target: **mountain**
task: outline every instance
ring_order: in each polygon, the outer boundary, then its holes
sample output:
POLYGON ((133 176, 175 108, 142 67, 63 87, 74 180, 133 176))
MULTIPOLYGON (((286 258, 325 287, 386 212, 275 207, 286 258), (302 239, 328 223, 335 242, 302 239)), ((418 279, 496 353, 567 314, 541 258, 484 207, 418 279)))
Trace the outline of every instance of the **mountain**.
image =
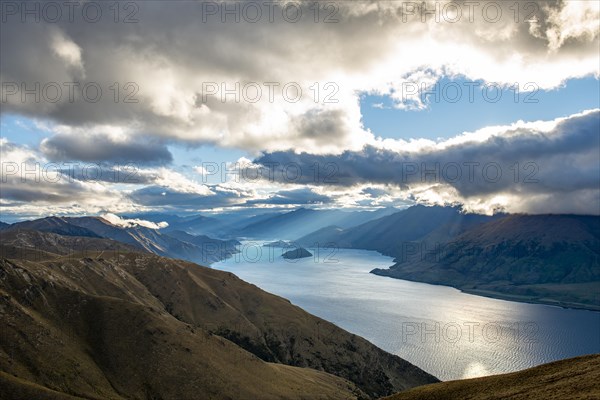
POLYGON ((389 208, 373 211, 359 211, 355 212, 336 210, 318 210, 302 208, 290 212, 279 214, 252 222, 240 230, 239 235, 242 236, 256 238, 270 238, 293 239, 303 236, 322 228, 332 225, 337 225, 345 228, 349 228, 386 215, 393 213, 396 209, 389 208))
POLYGON ((333 247, 344 248, 353 248, 353 243, 350 238, 346 239, 347 231, 340 227, 335 225, 330 225, 310 233, 294 241, 295 244, 314 248, 327 246, 330 245, 333 247))
POLYGON ((167 227, 165 231, 170 231, 175 230, 184 231, 191 234, 200 235, 211 235, 219 237, 227 236, 229 229, 228 225, 214 218, 200 215, 185 218, 180 221, 170 223, 169 227, 167 227))
POLYGON ((190 261, 204 263, 210 263, 224 259, 237 252, 230 242, 207 238, 204 236, 194 239, 192 234, 188 236, 186 241, 181 240, 168 233, 163 233, 157 230, 139 226, 125 228, 113 225, 102 218, 90 217, 70 218, 71 223, 92 230, 101 236, 106 237, 126 243, 162 256, 184 259, 190 261))
POLYGON ((163 233, 158 230, 137 225, 129 227, 117 226, 100 217, 49 217, 41 219, 21 222, 13 224, 4 230, 35 230, 73 236, 108 238, 131 245, 138 249, 164 256, 183 259, 206 264, 222 260, 236 253, 235 245, 231 242, 208 238, 204 236, 198 237, 188 236, 186 240, 181 240, 171 235, 163 233))
POLYGON ((219 238, 230 238, 229 231, 232 227, 226 222, 219 219, 198 214, 185 215, 183 216, 164 213, 142 213, 124 217, 125 218, 137 218, 156 223, 167 222, 168 226, 162 229, 161 232, 179 231, 183 231, 190 234, 197 235, 204 235, 219 238))
POLYGON ((168 214, 156 213, 138 214, 133 217, 142 219, 157 223, 162 222, 167 222, 169 226, 162 230, 163 232, 180 231, 195 235, 206 235, 221 239, 231 239, 239 236, 237 231, 242 227, 262 221, 283 213, 279 212, 267 212, 259 214, 250 214, 245 211, 234 211, 234 212, 215 214, 208 216, 197 214, 182 216, 168 214))
POLYGON ((10 224, 2 222, 1 220, 0 222, 0 230, 2 230, 9 227, 10 225, 10 224))
POLYGON ((517 372, 486 377, 445 382, 422 386, 414 389, 385 398, 385 400, 443 400, 466 399, 477 400, 494 399, 531 400, 567 400, 596 399, 600 398, 600 354, 584 356, 553 362, 517 372))
POLYGON ((341 248, 355 248, 379 251, 383 254, 395 257, 401 257, 407 248, 412 248, 415 242, 422 244, 433 244, 446 241, 471 227, 496 218, 477 214, 463 214, 459 208, 434 206, 430 207, 417 205, 381 218, 376 219, 348 229, 338 226, 329 226, 306 235, 297 240, 299 245, 313 246, 317 243, 323 245, 328 243, 341 248))
POLYGON ((27 256, 20 258, 1 258, 0 263, 0 307, 3 323, 0 335, 0 394, 7 399, 37 398, 56 399, 78 398, 111 399, 133 398, 176 399, 204 398, 209 399, 310 399, 314 398, 335 399, 375 398, 438 380, 411 364, 328 322, 311 315, 282 298, 265 292, 227 272, 209 269, 187 262, 136 251, 102 249, 77 255, 54 244, 58 241, 75 241, 85 248, 103 243, 110 247, 119 244, 107 239, 61 236, 51 233, 21 230, 10 232, 12 245, 26 245, 15 253, 27 256))
POLYGON ((567 306, 600 309, 600 216, 559 215, 510 215, 472 227, 429 254, 397 260, 397 264, 386 270, 378 269, 371 271, 378 274, 402 279, 453 286, 469 292, 521 301, 530 301, 567 306))
POLYGON ((90 229, 89 229, 75 225, 69 222, 70 218, 65 218, 53 216, 34 220, 15 223, 5 228, 5 230, 34 230, 72 236, 95 237, 102 237, 90 229))
POLYGON ((462 213, 459 208, 417 205, 388 216, 347 229, 337 226, 324 227, 294 241, 297 245, 309 247, 320 246, 374 250, 395 258, 395 265, 387 269, 374 269, 372 273, 395 278, 452 286, 471 293, 520 301, 527 301, 574 307, 600 309, 600 217, 568 215, 513 215, 501 214, 490 216, 462 213))
POLYGON ((109 239, 75 236, 69 236, 46 232, 14 229, 0 232, 0 257, 24 260, 38 261, 44 259, 63 257, 73 255, 81 256, 85 257, 89 254, 95 254, 101 252, 116 254, 123 252, 140 251, 134 247, 117 241, 109 239))
POLYGON ((241 211, 226 213, 216 213, 209 216, 199 214, 184 216, 157 213, 139 214, 131 217, 140 218, 157 223, 165 221, 170 225, 161 232, 181 231, 196 235, 206 235, 217 238, 226 239, 245 237, 256 238, 276 238, 293 239, 329 225, 334 224, 347 228, 397 212, 393 207, 370 211, 317 210, 301 208, 293 211, 269 211, 256 214, 255 212, 241 211))
POLYGON ((235 249, 235 246, 242 244, 238 241, 233 239, 226 240, 222 240, 211 238, 205 235, 193 235, 183 231, 174 230, 168 232, 168 236, 176 238, 180 240, 188 242, 193 244, 197 246, 224 246, 229 249, 235 249))

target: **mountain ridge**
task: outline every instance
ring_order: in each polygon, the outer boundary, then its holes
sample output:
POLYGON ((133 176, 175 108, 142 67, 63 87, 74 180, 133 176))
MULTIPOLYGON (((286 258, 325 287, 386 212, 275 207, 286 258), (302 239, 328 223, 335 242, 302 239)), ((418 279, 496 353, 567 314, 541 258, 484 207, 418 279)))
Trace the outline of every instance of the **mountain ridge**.
POLYGON ((138 225, 125 227, 116 225, 101 217, 91 216, 83 217, 51 217, 15 223, 2 230, 7 232, 15 230, 34 230, 62 234, 70 236, 80 236, 112 239, 135 247, 141 250, 168 257, 180 258, 190 261, 205 263, 210 263, 222 260, 237 252, 236 246, 237 242, 214 239, 204 236, 189 236, 184 240, 158 230, 138 225))
POLYGON ((472 227, 435 248, 412 248, 396 256, 395 264, 388 269, 373 269, 374 274, 415 281, 453 286, 470 293, 512 300, 600 310, 600 217, 572 215, 538 215, 513 214, 472 227))
MULTIPOLYGON (((314 398, 320 396, 333 399, 373 398, 437 380, 413 365, 374 346, 368 342, 302 310, 283 298, 267 293, 229 273, 202 267, 182 260, 167 259, 154 254, 128 250, 87 252, 78 256, 67 248, 62 256, 49 238, 34 250, 48 252, 51 256, 4 258, 0 261, 0 310, 8 324, 0 333, 0 371, 17 378, 9 382, 15 393, 39 386, 68 395, 91 398, 153 397, 158 398, 192 398, 203 392, 206 398, 314 398)), ((56 234, 21 230, 21 235, 60 236, 56 234)), ((66 237, 68 241, 94 240, 115 244, 107 239, 66 237)))

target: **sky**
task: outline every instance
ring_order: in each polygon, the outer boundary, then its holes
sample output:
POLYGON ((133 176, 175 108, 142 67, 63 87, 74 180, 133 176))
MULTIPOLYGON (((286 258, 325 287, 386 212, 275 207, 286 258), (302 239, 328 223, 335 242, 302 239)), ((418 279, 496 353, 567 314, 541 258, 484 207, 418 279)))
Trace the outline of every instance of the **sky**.
POLYGON ((267 2, 123 2, 111 8, 109 3, 89 1, 70 9, 64 3, 32 1, 26 10, 21 2, 2 3, 0 27, 0 150, 1 162, 0 219, 5 221, 49 215, 111 214, 127 215, 158 211, 179 214, 247 209, 265 210, 302 207, 363 209, 420 204, 458 205, 471 212, 600 214, 600 1, 449 2, 445 1, 267 2))

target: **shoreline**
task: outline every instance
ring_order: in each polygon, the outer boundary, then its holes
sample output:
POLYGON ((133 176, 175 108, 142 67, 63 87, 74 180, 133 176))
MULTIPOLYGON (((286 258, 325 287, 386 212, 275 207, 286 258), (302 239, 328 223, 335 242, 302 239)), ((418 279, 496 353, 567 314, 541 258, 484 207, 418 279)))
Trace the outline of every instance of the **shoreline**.
POLYGON ((515 294, 510 294, 501 292, 491 291, 483 289, 464 289, 456 287, 455 288, 465 293, 502 300, 533 304, 553 306, 565 309, 586 310, 596 312, 600 312, 600 306, 590 305, 582 303, 571 302, 567 302, 556 300, 546 299, 548 300, 534 298, 515 294))
POLYGON ((558 307, 565 309, 583 310, 595 312, 600 312, 600 306, 589 304, 548 299, 543 299, 530 296, 519 295, 483 289, 462 288, 448 283, 435 283, 419 280, 397 277, 375 271, 388 271, 386 270, 376 268, 368 272, 370 273, 379 276, 396 279, 441 286, 451 287, 465 293, 473 295, 501 300, 523 303, 534 304, 558 307))

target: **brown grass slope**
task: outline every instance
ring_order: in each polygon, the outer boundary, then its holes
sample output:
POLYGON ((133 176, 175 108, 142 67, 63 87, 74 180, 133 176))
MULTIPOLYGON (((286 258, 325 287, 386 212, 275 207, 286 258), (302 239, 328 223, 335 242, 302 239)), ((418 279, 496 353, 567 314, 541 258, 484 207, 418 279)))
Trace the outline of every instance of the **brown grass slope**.
POLYGON ((404 260, 396 260, 397 264, 386 270, 378 269, 371 271, 377 274, 415 281, 452 286, 471 293, 520 301, 526 301, 570 307, 600 310, 600 217, 571 215, 509 215, 471 228, 430 254, 415 253, 415 257, 404 260))
POLYGON ((502 399, 521 400, 593 400, 600 399, 600 354, 577 357, 546 364, 517 372, 480 378, 452 381, 433 384, 420 387, 385 398, 387 400, 452 400, 456 399, 469 400, 498 400, 502 399))
MULTIPOLYGON (((0 260, 0 314, 4 323, 0 335, 0 398, 64 398, 68 395, 86 398, 209 399, 284 398, 295 399, 377 397, 437 380, 403 360, 382 351, 369 343, 303 311, 286 300, 267 293, 239 279, 232 274, 200 267, 192 263, 124 250, 87 252, 82 258, 70 251, 66 256, 54 253, 45 259, 39 257, 53 249, 43 248, 44 241, 37 240, 36 258, 26 257, 0 260)), ((55 251, 64 253, 69 244, 63 243, 55 251)), ((3 248, 12 245, 3 237, 3 248)), ((15 254, 28 254, 22 250, 15 254)))

